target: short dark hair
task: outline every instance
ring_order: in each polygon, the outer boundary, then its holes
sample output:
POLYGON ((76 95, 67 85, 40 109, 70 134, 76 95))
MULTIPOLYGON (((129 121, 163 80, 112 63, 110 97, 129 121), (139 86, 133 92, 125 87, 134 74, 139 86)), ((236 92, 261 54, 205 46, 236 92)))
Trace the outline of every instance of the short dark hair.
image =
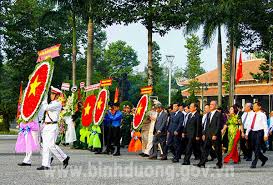
POLYGON ((255 102, 255 105, 256 103, 259 107, 263 107, 262 106, 261 102, 255 102))
POLYGON ((113 106, 119 107, 121 105, 118 103, 114 103, 113 106))
POLYGON ((191 103, 195 106, 194 107, 198 109, 199 107, 197 103, 191 103))

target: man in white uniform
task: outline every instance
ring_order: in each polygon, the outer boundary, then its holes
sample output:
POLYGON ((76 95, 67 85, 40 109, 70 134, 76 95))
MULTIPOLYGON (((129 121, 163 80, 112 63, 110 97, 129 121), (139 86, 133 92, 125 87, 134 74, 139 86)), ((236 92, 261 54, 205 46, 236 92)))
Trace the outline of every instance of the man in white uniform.
POLYGON ((61 92, 58 88, 51 87, 51 93, 50 97, 51 101, 48 105, 45 106, 45 120, 44 127, 42 131, 43 148, 42 155, 42 166, 36 169, 39 170, 48 170, 50 167, 50 158, 51 160, 50 152, 54 154, 62 163, 63 161, 63 167, 66 168, 68 164, 70 157, 65 154, 55 143, 58 133, 58 123, 59 115, 61 111, 62 107, 61 102, 58 101, 59 95, 60 97, 61 92))

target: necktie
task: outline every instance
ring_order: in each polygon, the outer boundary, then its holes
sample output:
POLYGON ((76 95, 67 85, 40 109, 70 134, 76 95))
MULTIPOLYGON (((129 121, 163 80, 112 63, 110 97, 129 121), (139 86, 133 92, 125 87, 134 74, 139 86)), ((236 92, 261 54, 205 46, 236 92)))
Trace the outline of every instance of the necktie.
POLYGON ((190 113, 187 113, 184 121, 183 125, 186 126, 188 119, 189 121, 190 113))
POLYGON ((253 130, 255 123, 257 114, 255 113, 251 126, 251 130, 253 130))
POLYGON ((204 125, 203 128, 204 126, 203 130, 205 130, 209 120, 210 120, 210 113, 207 113, 207 114, 204 125))
POLYGON ((209 123, 210 123, 211 113, 208 113, 206 124, 209 123))
POLYGON ((246 115, 246 116, 243 121, 243 124, 244 126, 248 115, 248 111, 246 115))

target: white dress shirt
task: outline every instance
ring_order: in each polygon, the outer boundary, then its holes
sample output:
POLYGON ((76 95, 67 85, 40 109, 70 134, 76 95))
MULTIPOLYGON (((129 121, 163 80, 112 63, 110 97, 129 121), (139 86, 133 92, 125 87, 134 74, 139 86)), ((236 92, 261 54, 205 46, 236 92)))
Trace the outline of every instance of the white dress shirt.
POLYGON ((211 112, 210 119, 210 123, 212 119, 217 110, 215 110, 211 112))
POLYGON ((244 128, 245 130, 249 127, 247 126, 251 126, 253 118, 255 114, 252 110, 249 112, 244 112, 242 116, 241 115, 241 120, 244 128))
POLYGON ((247 128, 246 135, 248 135, 251 130, 254 131, 264 130, 264 136, 268 136, 268 131, 267 118, 265 114, 263 112, 259 111, 260 112, 255 112, 253 118, 247 128), (256 114, 256 119, 254 124, 254 128, 252 130, 251 127, 255 114, 256 114))
POLYGON ((45 120, 46 124, 48 122, 57 122, 59 119, 59 115, 61 111, 62 107, 62 105, 59 101, 55 100, 53 101, 52 101, 48 104, 45 106, 45 111, 47 111, 46 118, 45 116, 45 120))

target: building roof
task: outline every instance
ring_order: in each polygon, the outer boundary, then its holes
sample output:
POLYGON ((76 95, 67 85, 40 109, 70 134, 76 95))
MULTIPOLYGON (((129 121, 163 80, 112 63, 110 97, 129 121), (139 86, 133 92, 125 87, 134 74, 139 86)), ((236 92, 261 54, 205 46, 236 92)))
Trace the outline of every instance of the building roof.
MULTIPOLYGON (((254 80, 252 76, 250 75, 251 71, 252 73, 256 73, 261 72, 259 69, 260 64, 265 60, 263 59, 255 59, 251 60, 243 61, 242 65, 243 73, 243 77, 239 80, 242 81, 252 81, 254 80)), ((198 81, 202 83, 218 83, 218 70, 217 68, 213 70, 205 73, 199 76, 197 76, 198 81)), ((185 80, 187 81, 179 81, 177 82, 179 86, 184 86, 188 84, 189 84, 189 80, 185 80)), ((222 70, 223 72, 222 81, 225 82, 226 82, 224 79, 225 73, 225 69, 223 64, 222 70)))
MULTIPOLYGON (((236 85, 235 88, 235 95, 268 95, 273 94, 273 84, 271 83, 269 84, 258 84, 240 85, 236 85)), ((204 90, 203 94, 205 97, 208 96, 217 96, 218 94, 218 87, 216 86, 212 87, 208 87, 208 89, 206 90, 204 90)), ((182 91, 182 96, 189 96, 190 94, 187 88, 186 90, 182 91)), ((228 93, 225 93, 224 87, 223 89, 222 87, 223 96, 228 96, 228 93)), ((197 96, 201 96, 201 91, 197 92, 196 93, 197 96)))

